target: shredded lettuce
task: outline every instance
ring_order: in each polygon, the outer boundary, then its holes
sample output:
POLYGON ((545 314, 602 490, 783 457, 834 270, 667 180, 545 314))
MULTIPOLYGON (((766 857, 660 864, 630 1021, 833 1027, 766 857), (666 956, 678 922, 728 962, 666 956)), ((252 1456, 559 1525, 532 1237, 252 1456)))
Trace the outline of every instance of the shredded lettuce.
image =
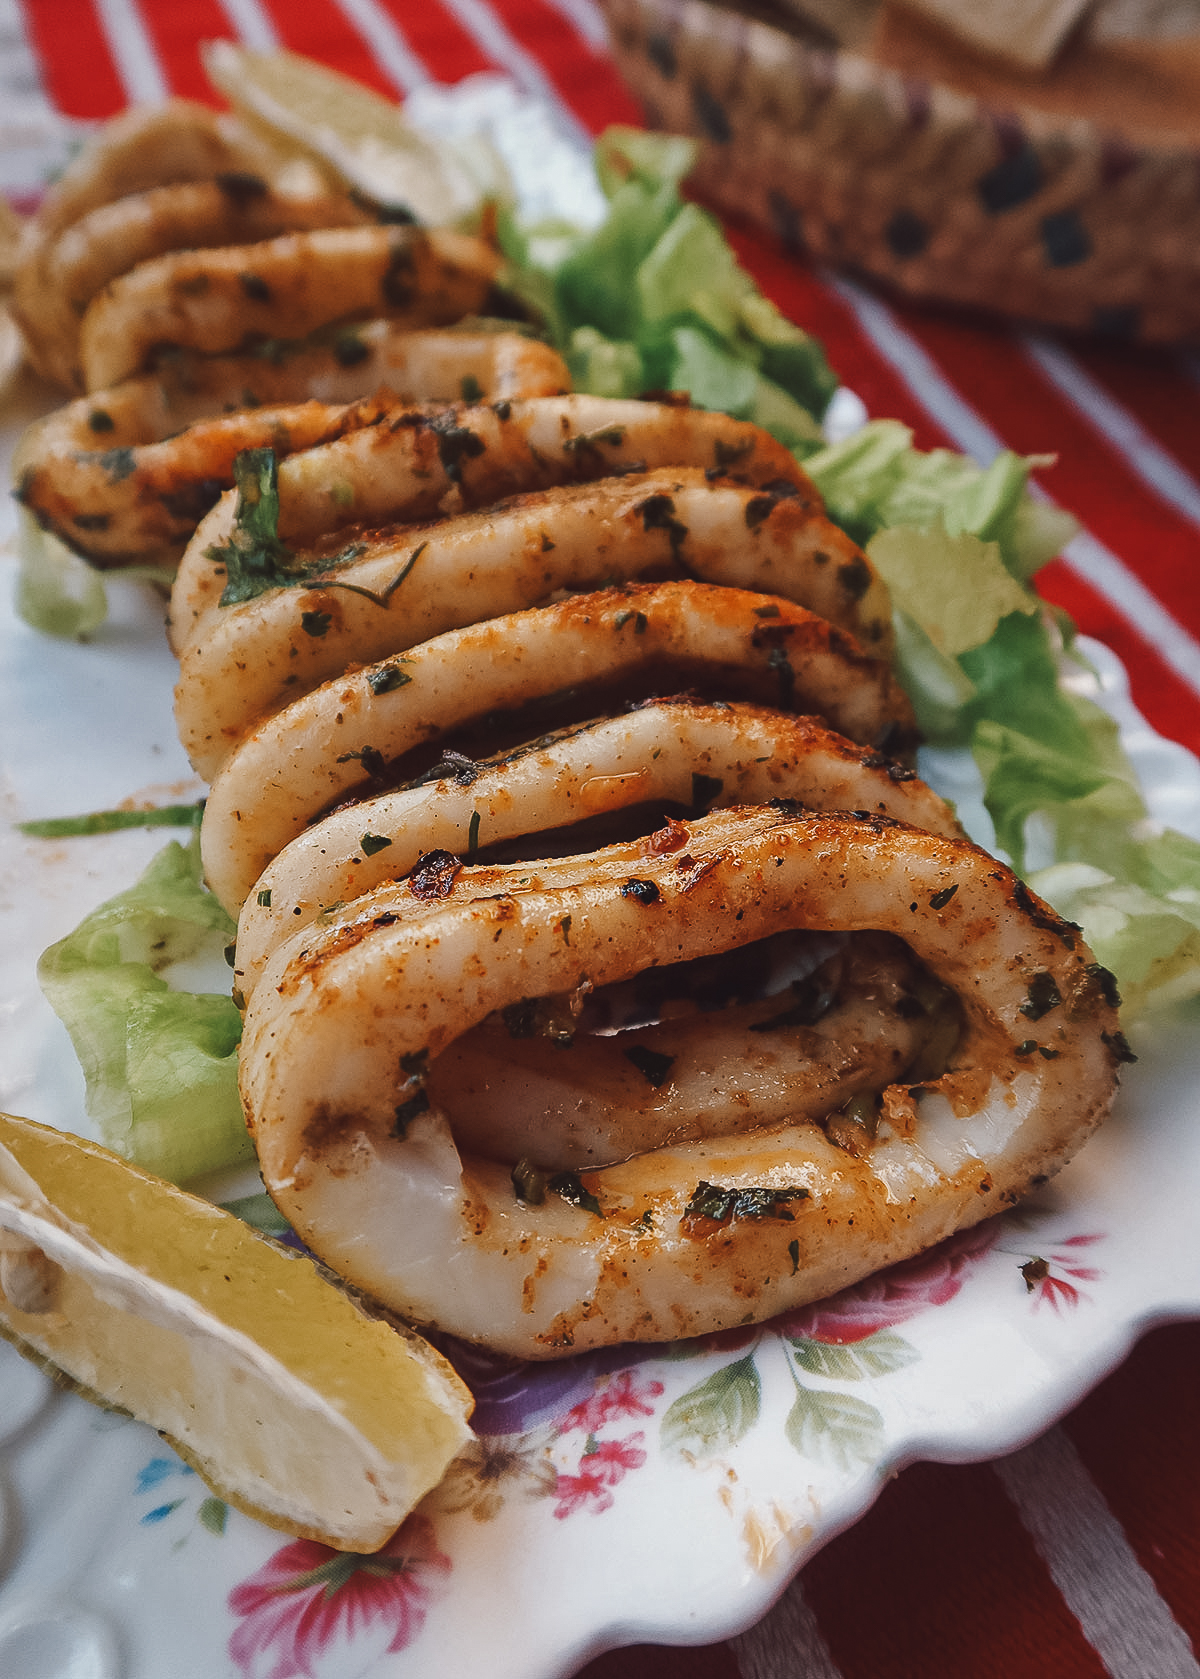
POLYGON ((173 990, 164 974, 172 965, 220 955, 234 935, 233 925, 215 898, 202 887, 198 835, 186 846, 172 841, 153 860, 136 884, 94 910, 74 931, 43 954, 37 970, 42 989, 69 1032, 86 1079, 88 1109, 109 1146, 148 1169, 181 1183, 253 1156, 237 1092, 238 1011, 229 995, 173 990))
POLYGON ((834 516, 861 541, 893 591, 899 672, 930 744, 968 746, 979 768, 998 845, 1059 912, 1080 923, 1101 961, 1116 973, 1131 1009, 1200 992, 1200 844, 1171 829, 1155 829, 1113 721, 1100 706, 1072 692, 1061 678, 1071 662, 1071 626, 1048 611, 1027 586, 1037 570, 1071 537, 1074 521, 1028 494, 1028 473, 1047 461, 1002 453, 986 470, 948 451, 920 453, 898 421, 880 421, 805 461, 834 516), (1030 871, 1036 852, 1054 862, 1030 871))
POLYGON ((17 506, 19 567, 14 602, 19 617, 32 628, 42 633, 67 639, 84 639, 104 624, 108 611, 108 600, 101 573, 72 551, 57 537, 40 527, 25 507, 17 506))
POLYGON ((682 198, 678 185, 694 161, 695 147, 689 140, 615 127, 604 133, 596 148, 597 173, 609 205, 601 226, 588 231, 557 222, 526 226, 511 212, 501 218, 501 238, 509 262, 508 283, 541 316, 548 334, 567 359, 576 387, 605 396, 634 396, 657 390, 688 390, 695 404, 754 420, 802 454, 822 446, 819 421, 837 385, 820 345, 776 310, 738 264, 715 218, 682 198))

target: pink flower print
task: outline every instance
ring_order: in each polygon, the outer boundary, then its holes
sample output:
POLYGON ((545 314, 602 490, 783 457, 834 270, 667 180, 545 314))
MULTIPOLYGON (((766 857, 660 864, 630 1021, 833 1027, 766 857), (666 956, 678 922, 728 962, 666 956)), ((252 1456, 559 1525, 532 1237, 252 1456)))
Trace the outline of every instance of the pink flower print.
POLYGON ((612 1492, 605 1487, 602 1476, 587 1471, 576 1475, 559 1475, 556 1488, 557 1501, 553 1513, 555 1517, 561 1520, 581 1509, 590 1508, 597 1514, 609 1509, 613 1502, 612 1492))
POLYGON ((598 1381, 593 1394, 570 1409, 560 1425, 560 1434, 582 1429, 590 1435, 597 1433, 611 1422, 632 1417, 650 1417, 653 1413, 653 1400, 663 1393, 663 1384, 656 1380, 644 1380, 636 1369, 624 1369, 598 1381))
POLYGON ((644 1438, 644 1433, 638 1432, 622 1440, 614 1440, 590 1442, 591 1449, 585 1453, 580 1465, 587 1464, 589 1472, 611 1486, 619 1482, 628 1471, 641 1467, 646 1459, 646 1454, 639 1444, 644 1438))
POLYGON ((944 1304, 960 1292, 968 1271, 986 1255, 998 1236, 998 1223, 993 1220, 962 1232, 922 1254, 876 1274, 830 1298, 774 1320, 773 1326, 790 1338, 815 1340, 829 1344, 852 1344, 905 1321, 928 1307, 944 1304))
POLYGON ((334 1645, 343 1645, 370 1632, 388 1635, 387 1652, 403 1650, 421 1631, 436 1585, 451 1570, 451 1560, 437 1548, 431 1523, 423 1516, 411 1516, 381 1550, 373 1554, 342 1553, 314 1541, 296 1540, 279 1550, 254 1574, 233 1588, 228 1600, 231 1611, 242 1618, 229 1643, 230 1656, 247 1679, 317 1679, 316 1665, 334 1645))
POLYGON ((1077 1284, 1083 1281, 1097 1281, 1105 1275, 1102 1270, 1078 1263, 1078 1250, 1102 1239, 1100 1235, 1085 1235, 1068 1238, 1046 1257, 1035 1255, 1028 1258, 1021 1268, 1027 1291, 1035 1297, 1033 1303, 1035 1310, 1044 1304, 1057 1313, 1068 1307, 1076 1306, 1089 1297, 1077 1284))
POLYGON ((637 1432, 623 1439, 602 1441, 589 1434, 576 1474, 559 1474, 555 1488, 556 1503, 554 1516, 563 1519, 581 1509, 590 1508, 595 1515, 609 1509, 613 1502, 612 1487, 618 1484, 629 1471, 640 1467, 646 1462, 646 1454, 639 1443, 645 1438, 642 1432, 637 1432))

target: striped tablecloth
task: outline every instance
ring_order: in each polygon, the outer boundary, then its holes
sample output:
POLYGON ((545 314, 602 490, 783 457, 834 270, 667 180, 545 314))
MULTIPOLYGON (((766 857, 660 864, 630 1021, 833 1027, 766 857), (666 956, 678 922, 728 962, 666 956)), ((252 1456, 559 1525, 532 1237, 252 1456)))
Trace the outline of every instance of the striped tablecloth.
MULTIPOLYGON (((586 1669, 587 1679, 1078 1679, 1192 1679, 1200 1670, 1200 1325, 1172 1324, 1151 1332, 1122 1367, 1043 1439, 997 1464, 968 1466, 918 1465, 900 1474, 861 1523, 820 1552, 764 1622, 730 1642, 698 1650, 642 1646, 605 1655, 586 1669)), ((1068 343, 1047 335, 897 306, 844 279, 802 268, 749 230, 729 228, 740 258, 782 310, 822 338, 834 367, 874 414, 902 418, 922 446, 950 445, 986 461, 1000 448, 1058 454, 1043 488, 1080 520, 1084 531, 1040 577, 1042 591, 1124 659, 1136 702, 1159 732, 1200 750, 1200 356, 1068 343)), ((29 195, 62 150, 62 118, 94 120, 170 92, 208 98, 197 42, 223 35, 314 55, 391 95, 493 69, 548 100, 581 138, 639 115, 608 59, 603 19, 589 0, 115 0, 0 0, 0 186, 29 195)))

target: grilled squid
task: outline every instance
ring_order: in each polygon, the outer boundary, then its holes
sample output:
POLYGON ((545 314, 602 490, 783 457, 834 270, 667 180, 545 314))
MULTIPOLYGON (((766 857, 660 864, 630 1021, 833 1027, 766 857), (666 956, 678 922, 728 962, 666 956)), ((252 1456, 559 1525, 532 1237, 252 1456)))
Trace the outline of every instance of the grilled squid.
POLYGON ((598 694, 621 701, 651 692, 677 692, 695 683, 718 698, 722 690, 797 712, 819 711, 836 730, 857 742, 887 749, 912 739, 911 705, 884 662, 867 657, 852 639, 804 609, 781 599, 691 581, 615 588, 453 631, 307 693, 247 736, 219 771, 206 804, 200 840, 208 884, 226 907, 235 914, 270 860, 311 821, 349 796, 412 777, 412 752, 431 743, 474 751, 468 725, 483 725, 497 713, 515 714, 501 730, 511 741, 529 738, 531 712, 554 727, 595 713, 598 694))
MULTIPOLYGON (((714 470, 760 488, 791 484, 816 507, 820 505, 814 487, 789 450, 755 425, 676 403, 615 399, 576 394, 535 400, 433 409, 401 409, 379 425, 284 461, 279 468, 279 539, 300 548, 346 527, 420 521, 448 512, 488 506, 511 495, 630 472, 691 465, 714 470)), ((225 540, 234 523, 233 499, 215 512, 204 538, 208 544, 225 540)))
POLYGON ((77 318, 63 339, 60 289, 48 273, 55 249, 68 230, 108 204, 167 185, 207 181, 222 176, 258 177, 273 172, 279 160, 228 114, 218 114, 200 103, 177 99, 156 107, 135 107, 110 122, 82 148, 50 189, 24 232, 14 286, 14 308, 32 364, 47 378, 70 387, 76 377, 77 318))
POLYGON ((484 309, 500 266, 498 254, 480 239, 448 231, 389 226, 362 226, 293 233, 249 245, 209 250, 174 252, 149 260, 113 281, 89 303, 80 326, 79 354, 86 390, 103 390, 143 371, 165 345, 220 354, 268 340, 302 338, 331 323, 384 316, 412 327, 445 325, 484 309))
POLYGON ((350 666, 383 658, 450 630, 531 607, 564 591, 680 571, 697 579, 782 595, 850 633, 871 655, 885 656, 890 646, 887 589, 857 547, 788 482, 769 492, 719 479, 692 467, 562 487, 442 523, 352 542, 333 566, 306 556, 289 583, 228 607, 218 604, 226 571, 212 545, 191 544, 172 600, 172 636, 182 661, 175 705, 179 735, 197 770, 209 778, 252 723, 350 666), (321 616, 322 634, 307 633, 315 612, 321 616))
POLYGON ((548 863, 460 868, 431 896, 402 883, 378 889, 278 947, 248 1003, 241 1061, 242 1096, 271 1195, 325 1262, 413 1321, 527 1357, 549 1358, 607 1343, 677 1339, 765 1318, 836 1290, 1006 1206, 1065 1162, 1109 1108, 1123 1057, 1112 983, 1077 935, 998 862, 964 841, 930 835, 884 818, 732 808, 599 853, 548 863), (605 1132, 595 1168, 570 1147, 570 1068, 588 1012, 650 977, 660 997, 689 996, 688 971, 733 951, 760 968, 773 941, 801 934, 832 942, 780 996, 698 1031, 663 1005, 651 1026, 593 1032, 585 1049, 627 1120, 605 1132), (826 983, 882 1083, 822 1117, 795 1071, 805 1058, 822 1075, 811 985, 840 960, 845 978, 826 983), (757 1090, 771 1087, 774 1048, 785 1066, 769 1122, 748 1129, 728 1124, 751 1067, 757 1090), (954 1030, 914 1044, 903 1031, 951 992, 954 1030), (493 1123, 485 1056, 509 1038, 493 1123), (557 1047, 542 1044, 539 1019, 568 1023, 557 1047), (872 998, 899 1023, 865 1028, 872 998))
POLYGON ((886 814, 946 837, 963 837, 949 807, 907 768, 880 753, 855 746, 814 719, 738 702, 716 705, 675 697, 653 701, 618 716, 599 718, 522 745, 499 758, 480 763, 453 755, 420 783, 341 808, 298 836, 262 873, 240 912, 234 985, 249 998, 275 945, 337 906, 411 874, 424 855, 470 856, 516 841, 525 856, 545 856, 546 845, 586 850, 588 829, 623 812, 656 828, 670 811, 684 814, 720 805, 790 799, 813 809, 847 809, 886 814))
POLYGON ((71 225, 49 248, 41 261, 39 315, 59 382, 79 390, 84 388, 78 357, 80 322, 93 298, 108 284, 141 263, 175 251, 257 243, 288 232, 367 224, 371 218, 345 194, 323 191, 287 192, 274 188, 263 175, 243 170, 226 170, 209 180, 171 183, 127 196, 93 209, 71 225))
POLYGON ((568 383, 567 369, 553 350, 511 331, 407 330, 382 320, 343 329, 323 343, 293 344, 276 356, 174 357, 154 372, 72 402, 33 426, 22 440, 13 464, 18 496, 43 525, 98 566, 164 562, 177 557, 205 514, 232 483, 235 456, 245 449, 271 447, 279 458, 377 422, 400 401, 450 402, 469 395, 507 401, 556 393, 568 383), (382 389, 388 393, 384 400, 364 400, 382 389))

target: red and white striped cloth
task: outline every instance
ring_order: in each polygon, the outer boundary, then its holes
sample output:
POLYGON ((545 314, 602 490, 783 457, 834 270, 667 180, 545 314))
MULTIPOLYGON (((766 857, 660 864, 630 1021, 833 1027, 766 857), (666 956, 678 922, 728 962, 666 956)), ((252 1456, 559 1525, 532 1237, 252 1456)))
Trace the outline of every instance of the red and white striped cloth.
MULTIPOLYGON (((1200 1325, 1176 1324, 1151 1332, 1117 1372, 1043 1439, 995 1465, 914 1467, 902 1473, 855 1529, 829 1544, 760 1625, 723 1645, 682 1650, 645 1646, 604 1655, 585 1669, 586 1679, 1067 1679, 1200 1679, 1200 1325)), ((946 444, 986 460, 1000 447, 1059 456, 1041 486, 1079 519, 1085 531, 1039 579, 1044 594, 1122 657, 1136 701, 1158 731, 1200 752, 1200 355, 1088 344, 889 302, 849 281, 803 268, 750 230, 729 228, 738 255, 776 304, 823 340, 835 369, 874 414, 902 418, 923 448, 946 444)), ((550 101, 580 136, 640 116, 607 56, 604 22, 594 0, 136 0, 0 0, 0 78, 30 94, 28 67, 55 110, 74 119, 105 119, 131 102, 178 94, 210 99, 197 43, 224 35, 257 47, 283 46, 325 61, 390 95, 492 69, 550 101)))

